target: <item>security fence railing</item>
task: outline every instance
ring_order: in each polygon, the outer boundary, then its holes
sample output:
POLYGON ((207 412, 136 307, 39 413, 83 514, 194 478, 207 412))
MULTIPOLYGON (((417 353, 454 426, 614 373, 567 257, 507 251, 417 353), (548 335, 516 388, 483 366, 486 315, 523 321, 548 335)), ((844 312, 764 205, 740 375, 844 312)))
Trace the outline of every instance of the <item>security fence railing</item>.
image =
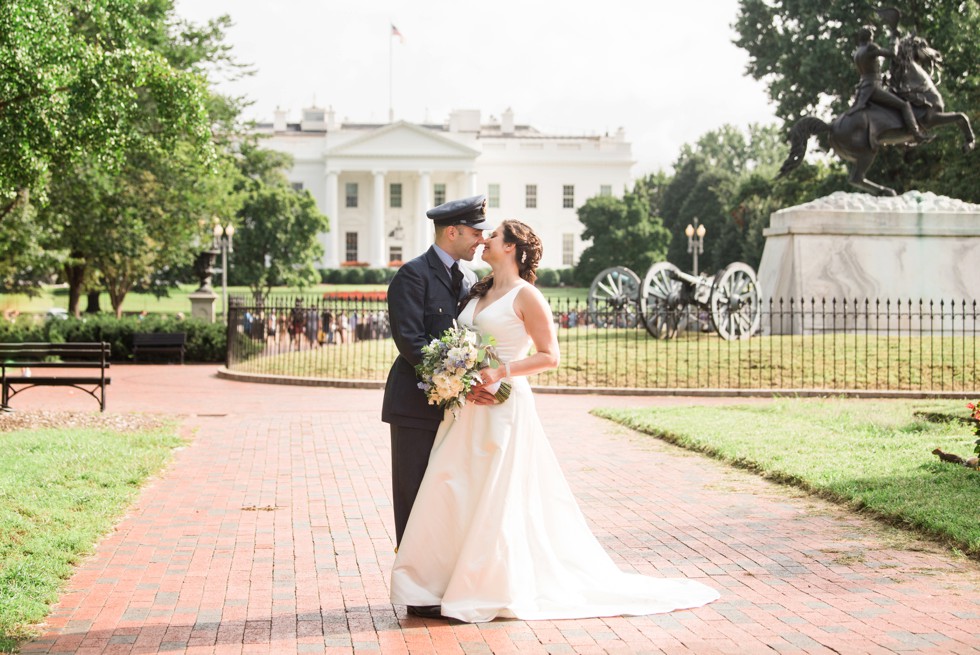
MULTIPOLYGON (((727 341, 718 336, 707 313, 688 308, 666 318, 679 327, 671 339, 653 338, 633 306, 622 310, 590 310, 584 299, 550 299, 561 352, 560 368, 532 377, 534 385, 582 388, 770 390, 980 392, 980 340, 977 301, 849 300, 798 299, 766 301, 761 312, 760 329, 749 339, 727 341)), ((276 297, 260 305, 246 298, 234 298, 229 311, 228 368, 238 372, 345 380, 384 381, 397 352, 392 341, 384 294, 354 294, 343 297, 276 297)))

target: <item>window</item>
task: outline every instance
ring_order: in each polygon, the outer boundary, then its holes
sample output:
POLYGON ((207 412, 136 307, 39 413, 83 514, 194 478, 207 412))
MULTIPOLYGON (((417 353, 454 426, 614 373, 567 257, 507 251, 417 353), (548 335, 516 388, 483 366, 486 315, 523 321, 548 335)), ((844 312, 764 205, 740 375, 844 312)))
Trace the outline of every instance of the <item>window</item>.
POLYGON ((599 195, 603 197, 612 197, 612 185, 601 185, 599 195))
POLYGON ((358 183, 346 183, 346 208, 358 208, 358 183))
POLYGON ((563 208, 574 208, 574 185, 563 185, 563 189, 562 204, 563 208))
POLYGON ((574 257, 574 252, 575 234, 571 233, 562 234, 563 237, 562 242, 562 264, 566 266, 571 266, 575 264, 574 257))
POLYGON ((526 185, 525 202, 525 208, 537 208, 537 185, 526 185))
POLYGON ((490 184, 488 187, 488 208, 500 208, 500 184, 490 184))
POLYGON ((403 259, 403 250, 401 246, 391 246, 389 249, 389 263, 394 262, 401 262, 403 259))
POLYGON ((434 184, 434 206, 437 206, 446 203, 446 184, 438 184, 434 184))
POLYGON ((346 244, 346 248, 345 261, 350 262, 354 262, 358 261, 358 232, 347 232, 345 236, 346 244))
POLYGON ((390 208, 402 208, 402 183, 392 183, 390 186, 390 208))
POLYGON ((293 189, 293 190, 298 192, 303 191, 305 185, 301 182, 292 182, 291 185, 293 189))

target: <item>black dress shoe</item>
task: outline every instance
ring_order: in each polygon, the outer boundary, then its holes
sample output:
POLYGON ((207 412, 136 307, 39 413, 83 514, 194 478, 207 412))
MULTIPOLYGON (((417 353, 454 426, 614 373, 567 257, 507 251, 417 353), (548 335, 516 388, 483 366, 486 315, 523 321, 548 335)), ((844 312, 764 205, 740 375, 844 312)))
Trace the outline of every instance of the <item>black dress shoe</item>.
POLYGON ((443 619, 444 618, 441 614, 441 607, 437 605, 431 606, 407 606, 407 614, 423 618, 443 619))

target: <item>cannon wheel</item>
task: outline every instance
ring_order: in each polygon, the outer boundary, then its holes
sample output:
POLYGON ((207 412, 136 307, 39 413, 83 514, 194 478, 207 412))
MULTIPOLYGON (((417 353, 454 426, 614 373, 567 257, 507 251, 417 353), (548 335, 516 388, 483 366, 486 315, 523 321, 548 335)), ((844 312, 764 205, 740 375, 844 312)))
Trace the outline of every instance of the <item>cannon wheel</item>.
POLYGON ((638 323, 637 303, 640 284, 639 276, 627 267, 617 266, 604 269, 595 277, 590 287, 588 298, 588 310, 591 323, 599 327, 636 327, 638 323))
POLYGON ((710 301, 710 310, 713 323, 719 335, 726 340, 735 340, 746 339, 754 335, 759 329, 762 308, 756 275, 751 267, 741 262, 734 262, 717 274, 713 283, 710 301))
POLYGON ((650 267, 644 279, 640 294, 640 313, 649 334, 657 339, 669 339, 675 337, 684 318, 686 306, 682 293, 684 282, 672 275, 680 270, 670 262, 659 262, 650 267))

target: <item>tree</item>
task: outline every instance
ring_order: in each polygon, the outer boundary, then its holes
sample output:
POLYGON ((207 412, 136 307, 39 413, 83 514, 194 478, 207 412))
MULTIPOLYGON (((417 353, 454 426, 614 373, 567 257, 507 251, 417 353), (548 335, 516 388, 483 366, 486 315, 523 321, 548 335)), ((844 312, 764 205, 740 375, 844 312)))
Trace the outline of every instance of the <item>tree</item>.
POLYGON ((16 0, 0 3, 0 222, 18 205, 32 198, 43 198, 50 175, 80 156, 92 156, 109 164, 119 163, 130 143, 151 138, 165 145, 178 138, 193 140, 202 153, 210 149, 210 127, 205 107, 205 82, 199 75, 174 68, 162 55, 147 48, 142 41, 154 28, 155 12, 149 10, 172 3, 158 1, 154 4, 141 0, 16 0), (150 130, 134 130, 136 124, 150 130))
MULTIPOLYGON (((69 287, 69 311, 78 316, 82 291, 104 285, 118 314, 128 291, 139 289, 165 294, 181 272, 186 271, 200 248, 199 222, 214 215, 231 216, 237 211, 231 177, 238 175, 227 156, 215 158, 211 142, 203 150, 193 136, 184 134, 162 141, 156 136, 162 130, 155 102, 150 97, 140 96, 136 103, 145 110, 126 126, 128 137, 116 160, 109 162, 95 152, 85 152, 64 165, 52 179, 48 203, 40 210, 40 217, 53 234, 47 249, 64 252, 63 273, 69 287)), ((205 28, 171 22, 172 0, 148 0, 141 9, 147 19, 138 39, 180 70, 201 77, 208 65, 220 65, 230 57, 223 43, 225 19, 214 20, 205 28)), ((237 99, 206 95, 210 123, 225 126, 219 134, 226 132, 239 110, 237 99)), ((229 139, 217 140, 225 148, 229 139)))
MULTIPOLYGON (((846 110, 853 101, 853 89, 858 76, 850 56, 854 48, 854 34, 860 25, 877 21, 872 5, 860 0, 832 2, 741 0, 735 28, 738 33, 735 43, 749 53, 748 74, 766 83, 778 116, 790 125, 808 114, 828 120, 846 110)), ((908 0, 892 4, 902 11, 901 25, 907 30, 914 30, 944 55, 941 90, 948 110, 966 112, 975 125, 980 117, 980 54, 974 42, 980 30, 980 6, 976 2, 959 0, 908 0)), ((975 202, 980 201, 980 188, 975 183, 975 160, 960 150, 961 137, 957 129, 936 130, 937 141, 914 149, 885 148, 875 165, 876 176, 888 180, 890 186, 931 191, 975 202)))
POLYGON ((318 210, 310 192, 293 190, 285 174, 292 161, 287 154, 261 149, 254 142, 244 141, 238 159, 241 177, 238 191, 243 195, 242 207, 238 213, 239 228, 235 235, 235 277, 248 285, 256 297, 265 297, 275 283, 302 287, 320 281, 315 264, 323 255, 323 248, 318 239, 319 234, 328 230, 330 221, 318 210))
POLYGON ((579 284, 588 286, 599 272, 610 266, 625 266, 641 275, 655 262, 663 259, 670 237, 659 218, 652 213, 647 196, 653 184, 645 182, 637 184, 632 192, 627 192, 622 199, 608 196, 599 196, 591 198, 577 210, 578 217, 585 228, 582 235, 583 239, 591 239, 592 243, 582 254, 575 270, 575 276, 579 284))

